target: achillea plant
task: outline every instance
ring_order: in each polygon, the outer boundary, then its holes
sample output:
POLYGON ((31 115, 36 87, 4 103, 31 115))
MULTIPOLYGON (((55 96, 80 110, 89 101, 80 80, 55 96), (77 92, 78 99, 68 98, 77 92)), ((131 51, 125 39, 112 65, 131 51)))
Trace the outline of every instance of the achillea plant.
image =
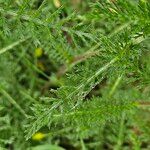
POLYGON ((96 1, 92 0, 80 1, 58 1, 38 0, 22 1, 0 1, 0 47, 0 104, 2 107, 0 121, 0 142, 4 148, 20 149, 33 148, 35 146, 34 139, 39 139, 45 144, 51 143, 67 149, 117 149, 150 149, 150 140, 149 136, 150 130, 148 123, 150 100, 150 54, 149 50, 150 46, 150 4, 148 0, 108 0, 96 1), (72 2, 77 6, 71 6, 72 2), (32 137, 32 141, 28 140, 32 137))

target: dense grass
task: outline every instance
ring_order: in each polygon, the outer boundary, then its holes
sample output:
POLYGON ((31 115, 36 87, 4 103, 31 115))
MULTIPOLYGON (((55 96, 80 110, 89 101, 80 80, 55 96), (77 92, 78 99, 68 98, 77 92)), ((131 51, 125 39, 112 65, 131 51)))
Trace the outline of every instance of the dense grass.
POLYGON ((150 150, 150 144, 150 60, 150 4, 149 0, 64 0, 18 0, 14 1, 10 0, 0 0, 0 149, 17 150, 100 150, 142 150, 150 150))

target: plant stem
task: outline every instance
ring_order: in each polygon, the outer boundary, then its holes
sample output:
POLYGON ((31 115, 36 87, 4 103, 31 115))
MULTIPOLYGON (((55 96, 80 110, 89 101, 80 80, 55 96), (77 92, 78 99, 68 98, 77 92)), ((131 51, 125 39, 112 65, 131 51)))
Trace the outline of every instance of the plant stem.
POLYGON ((11 104, 13 104, 20 113, 27 118, 27 114, 25 112, 15 100, 3 89, 0 87, 0 92, 8 99, 11 104))
POLYGON ((124 130, 125 126, 124 128, 125 115, 126 114, 122 113, 122 118, 121 119, 119 131, 117 144, 114 149, 115 150, 121 150, 122 142, 123 142, 124 130))
POLYGON ((18 40, 18 41, 13 43, 8 46, 1 49, 0 50, 0 55, 4 53, 13 48, 22 43, 28 39, 29 39, 29 37, 24 39, 18 40))
POLYGON ((120 74, 116 81, 111 90, 109 94, 110 98, 112 96, 117 88, 117 87, 119 84, 122 78, 122 74, 121 76, 120 74))

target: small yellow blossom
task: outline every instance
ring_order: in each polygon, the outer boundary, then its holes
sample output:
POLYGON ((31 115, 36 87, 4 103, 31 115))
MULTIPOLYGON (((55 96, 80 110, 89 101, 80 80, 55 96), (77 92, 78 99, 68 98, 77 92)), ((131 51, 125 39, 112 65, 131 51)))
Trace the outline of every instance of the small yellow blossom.
POLYGON ((61 4, 60 0, 53 0, 53 2, 56 8, 58 8, 62 5, 61 4))
POLYGON ((40 48, 36 48, 35 51, 34 55, 36 56, 34 57, 38 57, 37 58, 42 56, 43 52, 44 51, 40 48))
POLYGON ((32 136, 32 140, 39 141, 40 141, 47 136, 45 135, 47 134, 40 133, 42 132, 38 132, 36 133, 32 136))

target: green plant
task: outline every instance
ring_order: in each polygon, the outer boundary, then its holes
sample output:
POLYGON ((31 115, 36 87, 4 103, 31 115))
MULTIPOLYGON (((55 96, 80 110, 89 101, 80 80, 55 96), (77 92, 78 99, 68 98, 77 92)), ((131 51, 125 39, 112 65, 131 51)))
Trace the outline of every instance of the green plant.
POLYGON ((24 140, 23 130, 28 141, 39 130, 46 134, 45 143, 49 141, 54 144, 65 145, 60 139, 68 139, 68 144, 77 149, 141 149, 145 147, 148 149, 150 144, 149 134, 150 128, 146 127, 148 123, 147 117, 149 112, 150 88, 150 54, 149 50, 150 26, 150 3, 145 0, 131 0, 111 0, 93 1, 87 0, 83 2, 78 2, 82 9, 76 9, 80 7, 70 5, 70 1, 62 1, 62 5, 58 9, 49 1, 44 0, 39 4, 37 0, 27 1, 0 1, 0 14, 1 18, 0 25, 1 30, 0 33, 1 44, 0 55, 0 94, 1 104, 4 108, 1 111, 2 116, 0 120, 4 121, 8 129, 0 125, 2 131, 1 142, 3 145, 12 144, 15 149, 23 149, 34 145, 33 141, 20 143, 24 140), (40 55, 36 55, 35 49, 41 50, 40 55), (141 118, 144 113, 145 117, 141 118), (9 117, 6 119, 2 118, 9 117))

